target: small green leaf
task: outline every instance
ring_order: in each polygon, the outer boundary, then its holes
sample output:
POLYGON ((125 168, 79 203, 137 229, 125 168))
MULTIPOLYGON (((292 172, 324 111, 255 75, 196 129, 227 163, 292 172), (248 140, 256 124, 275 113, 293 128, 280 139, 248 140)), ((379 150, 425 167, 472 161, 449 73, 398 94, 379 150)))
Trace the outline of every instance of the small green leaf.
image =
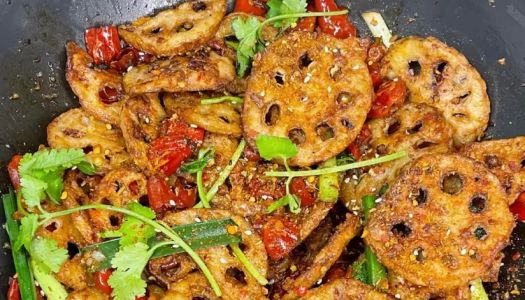
POLYGON ((29 175, 26 175, 20 178, 21 186, 21 193, 26 205, 30 207, 34 207, 38 205, 45 197, 45 191, 47 188, 47 183, 37 178, 33 177, 29 175))
POLYGON ((366 284, 368 284, 368 275, 366 267, 364 256, 356 261, 352 264, 352 278, 362 282, 366 284))
POLYGON ((298 198, 294 195, 292 194, 288 194, 283 197, 275 201, 267 207, 267 213, 271 213, 278 209, 278 208, 286 206, 289 206, 290 212, 295 213, 299 213, 300 211, 300 202, 298 198))
POLYGON ((96 168, 94 165, 87 161, 83 161, 77 165, 78 169, 83 173, 87 175, 95 175, 96 173, 96 168))
POLYGON ((240 17, 236 18, 232 23, 232 28, 234 32, 236 37, 240 42, 236 47, 237 53, 236 52, 237 64, 237 72, 239 76, 244 77, 251 65, 251 60, 257 51, 258 47, 257 31, 261 23, 256 17, 250 16, 245 21, 240 17))
POLYGON ((31 248, 31 242, 38 226, 38 216, 34 214, 29 214, 22 218, 21 223, 20 230, 17 238, 13 247, 14 251, 20 251, 22 246, 24 246, 28 252, 31 248))
MULTIPOLYGON (((307 2, 306 0, 271 0, 267 2, 269 8, 267 16, 268 19, 282 15, 286 15, 302 13, 306 12, 307 2)), ((289 28, 292 24, 297 22, 298 18, 296 17, 291 17, 283 19, 272 22, 275 27, 280 28, 289 28)))
MULTIPOLYGON (((145 243, 152 237, 155 235, 155 231, 153 227, 144 223, 136 218, 130 216, 126 216, 122 224, 118 230, 114 231, 107 231, 100 234, 101 238, 108 238, 121 237, 120 244, 122 247, 140 242, 141 243, 145 243)), ((149 219, 155 219, 155 212, 148 207, 143 206, 136 202, 133 202, 128 205, 128 210, 135 212, 149 219)))
POLYGON ((46 182, 47 183, 47 187, 45 191, 50 200, 56 204, 60 204, 61 200, 60 198, 62 194, 64 186, 63 181, 63 171, 57 171, 48 174, 46 182))
POLYGON ((190 162, 183 164, 180 169, 181 172, 186 173, 192 174, 204 170, 210 160, 213 159, 214 155, 214 150, 212 149, 206 149, 208 150, 204 150, 204 153, 202 157, 190 162))
POLYGON ((272 136, 264 135, 258 135, 256 139, 256 145, 260 156, 266 160, 271 160, 277 158, 287 159, 295 156, 298 152, 296 145, 288 138, 272 136))
POLYGON ((45 267, 44 270, 48 269, 50 271, 54 273, 58 272, 61 266, 68 258, 68 252, 66 249, 60 248, 55 240, 43 238, 37 238, 33 239, 31 248, 30 252, 32 259, 38 261, 41 265, 45 267))
POLYGON ((146 283, 141 276, 144 269, 151 255, 148 245, 141 243, 138 243, 126 246, 116 254, 112 261, 112 266, 115 270, 109 278, 108 282, 113 289, 112 294, 113 297, 118 300, 133 300, 137 297, 144 296, 146 292, 146 283))

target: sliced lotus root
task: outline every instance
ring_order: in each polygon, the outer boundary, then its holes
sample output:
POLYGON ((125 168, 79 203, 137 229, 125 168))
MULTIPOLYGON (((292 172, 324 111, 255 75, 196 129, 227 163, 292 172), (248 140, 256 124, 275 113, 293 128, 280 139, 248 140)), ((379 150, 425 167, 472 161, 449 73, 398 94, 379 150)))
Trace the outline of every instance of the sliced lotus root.
POLYGON ((89 162, 95 165, 98 172, 106 173, 112 169, 118 168, 123 164, 132 160, 126 150, 124 140, 120 128, 103 122, 90 115, 80 108, 75 108, 67 111, 55 118, 47 127, 47 137, 48 143, 51 148, 79 148, 83 149, 89 162))
POLYGON ((294 32, 284 36, 268 46, 261 56, 255 59, 246 94, 243 111, 244 135, 251 146, 255 148, 255 139, 260 134, 290 138, 298 146, 298 155, 290 160, 290 164, 305 167, 329 159, 344 150, 355 138, 360 131, 371 105, 373 90, 371 80, 364 59, 365 53, 357 39, 348 39, 342 40, 323 34, 300 32, 294 32))
POLYGON ((477 71, 468 61, 463 54, 432 37, 424 38, 411 36, 400 40, 394 43, 389 49, 383 60, 382 75, 390 79, 399 78, 405 82, 409 91, 410 101, 429 104, 438 108, 443 114, 446 120, 452 125, 455 145, 462 145, 474 141, 482 136, 484 131, 488 124, 490 111, 490 105, 485 82, 477 71))
MULTIPOLYGON (((221 246, 199 250, 197 252, 203 259, 221 288, 223 295, 223 299, 265 299, 265 288, 256 281, 245 268, 243 264, 232 254, 226 246, 221 246)), ((266 276, 268 267, 267 262, 267 255, 261 239, 254 231, 248 222, 243 218, 224 210, 208 209, 191 209, 175 213, 168 213, 162 220, 171 226, 176 225, 196 223, 201 220, 204 221, 227 218, 231 218, 238 226, 238 231, 242 237, 242 249, 248 259, 254 266, 262 276, 266 276)))
POLYGON ((378 258, 388 269, 402 277, 412 284, 428 288, 430 292, 456 289, 465 286, 472 280, 482 277, 491 272, 492 265, 498 262, 500 252, 508 243, 514 224, 514 219, 508 208, 506 195, 497 178, 480 163, 456 154, 429 154, 418 159, 400 175, 377 208, 372 212, 364 234, 366 243, 372 247, 378 258))
POLYGON ((382 300, 395 299, 374 289, 372 286, 364 284, 357 280, 345 278, 341 278, 324 284, 319 287, 307 291, 307 293, 300 299, 311 300, 341 299, 377 300, 382 300))
POLYGON ((457 289, 445 291, 437 292, 431 292, 425 287, 416 286, 409 283, 400 276, 396 275, 389 272, 388 277, 388 288, 387 292, 391 295, 398 295, 398 299, 416 300, 425 299, 432 299, 455 300, 471 300, 471 295, 468 283, 457 289))
POLYGON ((166 116, 166 114, 156 94, 148 94, 129 99, 125 104, 122 110, 120 126, 128 152, 134 161, 136 165, 149 175, 153 174, 155 170, 147 155, 150 142, 159 136, 159 126, 166 116))
MULTIPOLYGON (((170 284, 169 288, 164 295, 159 299, 164 300, 194 300, 202 299, 211 300, 220 299, 215 294, 212 289, 207 283, 207 279, 200 272, 196 272, 187 275, 182 279, 174 283, 170 284)), ((222 291, 222 285, 221 288, 222 291)))
POLYGON ((149 64, 144 64, 136 66, 124 75, 123 82, 125 91, 129 94, 137 94, 163 92, 176 92, 193 91, 214 90, 222 87, 235 78, 235 68, 232 61, 226 57, 222 57, 212 51, 206 52, 201 51, 191 56, 179 56, 164 60, 158 60, 149 64))
POLYGON ((148 262, 147 269, 149 275, 153 276, 158 283, 164 286, 169 287, 171 286, 171 283, 176 282, 180 280, 185 278, 192 272, 197 269, 197 265, 192 259, 191 257, 185 254, 176 254, 153 259, 148 262))
MULTIPOLYGON (((113 171, 105 175, 96 189, 92 202, 96 204, 104 204, 119 207, 126 207, 129 203, 144 200, 147 195, 147 179, 145 175, 139 172, 134 171, 130 169, 121 168, 113 171)), ((122 214, 106 210, 89 210, 89 214, 92 222, 96 228, 106 230, 119 230, 123 218, 122 214)))
POLYGON ((171 56, 185 53, 185 52, 199 48, 212 38, 227 10, 227 0, 193 0, 184 2, 174 8, 165 10, 151 17, 142 17, 127 25, 123 25, 119 26, 119 34, 125 41, 134 47, 157 56, 171 56))
POLYGON ((296 299, 297 297, 296 291, 300 290, 302 288, 312 288, 318 281, 323 279, 325 275, 330 268, 338 259, 345 249, 350 240, 358 234, 361 227, 361 218, 352 214, 347 214, 347 218, 345 222, 339 225, 324 247, 316 254, 312 262, 305 271, 295 278, 289 277, 285 282, 283 288, 288 292, 283 299, 296 299))
POLYGON ((485 164, 488 169, 497 176, 508 195, 508 199, 509 203, 514 202, 518 195, 525 190, 525 137, 517 137, 509 139, 486 141, 471 144, 466 146, 460 150, 461 154, 465 155, 485 164))
POLYGON ((122 86, 122 78, 119 74, 105 70, 100 69, 93 67, 93 60, 87 52, 82 49, 74 42, 68 42, 66 45, 67 61, 66 78, 72 90, 79 99, 80 105, 90 114, 104 122, 112 124, 118 124, 120 119, 119 115, 125 98, 122 86))
POLYGON ((178 94, 170 94, 164 96, 164 105, 174 111, 185 121, 190 124, 193 124, 210 132, 238 137, 242 136, 241 125, 241 119, 240 114, 235 105, 228 103, 221 103, 201 105, 199 100, 206 98, 195 95, 193 98, 185 93, 180 98, 178 94))
POLYGON ((73 290, 81 290, 87 288, 88 282, 88 278, 87 269, 85 265, 82 261, 82 255, 78 254, 72 258, 65 261, 61 266, 59 272, 55 272, 56 279, 66 287, 73 290))

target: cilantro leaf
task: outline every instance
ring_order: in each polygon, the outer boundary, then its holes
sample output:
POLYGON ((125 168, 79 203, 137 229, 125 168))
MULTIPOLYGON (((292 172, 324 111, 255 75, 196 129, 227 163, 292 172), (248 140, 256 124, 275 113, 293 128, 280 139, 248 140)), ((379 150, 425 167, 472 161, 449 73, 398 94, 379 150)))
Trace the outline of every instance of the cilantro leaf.
POLYGON ((295 156, 298 152, 296 145, 288 138, 272 136, 264 135, 258 135, 256 139, 256 145, 260 156, 266 160, 271 160, 275 158, 280 158, 287 159, 295 156))
POLYGON ((33 273, 36 280, 48 299, 59 300, 66 300, 68 294, 66 290, 58 280, 47 270, 45 265, 42 265, 42 263, 31 258, 30 262, 33 273))
POLYGON ((270 213, 276 210, 281 207, 288 206, 289 206, 290 211, 295 214, 300 212, 300 202, 298 198, 294 195, 292 194, 288 194, 283 197, 277 200, 267 207, 267 212, 270 213))
POLYGON ((19 251, 23 245, 28 251, 31 249, 31 242, 38 226, 38 216, 34 214, 29 214, 22 218, 20 227, 20 231, 18 237, 13 246, 13 251, 19 251))
MULTIPOLYGON (((306 12, 307 2, 306 0, 270 0, 267 4, 269 8, 267 17, 272 18, 278 16, 293 14, 302 13, 306 12)), ((289 27, 293 24, 297 22, 298 18, 290 17, 292 18, 288 18, 274 21, 273 24, 276 27, 285 29, 289 27)))
MULTIPOLYGON (((107 231, 101 234, 101 238, 108 238, 121 237, 120 242, 121 247, 131 245, 137 243, 145 243, 149 239, 155 235, 155 231, 153 227, 149 225, 145 224, 141 221, 135 218, 130 216, 126 216, 121 226, 118 230, 114 231, 107 231)), ((150 219, 155 219, 155 212, 148 207, 143 206, 135 202, 133 202, 128 205, 128 209, 150 219)))
POLYGON ((194 173, 204 170, 210 160, 213 159, 214 155, 214 150, 212 149, 209 149, 205 150, 204 155, 196 160, 183 164, 180 169, 182 172, 191 174, 194 173))
POLYGON ((355 261, 352 265, 352 278, 362 282, 366 284, 368 284, 368 274, 364 258, 362 258, 355 261))
POLYGON ((30 253, 32 258, 33 259, 41 264, 44 268, 44 270, 48 270, 54 273, 58 272, 61 266, 68 258, 68 252, 66 249, 60 248, 55 240, 43 238, 35 238, 32 242, 30 253))
POLYGON ((256 17, 250 16, 244 22, 241 17, 237 17, 232 23, 232 28, 235 34, 236 38, 240 41, 237 47, 237 73, 242 77, 244 76, 251 65, 251 60, 257 51, 258 47, 257 30, 261 23, 256 17))
POLYGON ((148 249, 148 245, 141 243, 137 243, 135 244, 126 246, 116 254, 112 261, 112 266, 115 270, 109 278, 108 282, 113 289, 112 296, 119 300, 134 300, 136 296, 141 296, 145 295, 146 289, 146 282, 140 277, 152 253, 148 249))
POLYGON ((44 149, 46 150, 41 150, 32 154, 28 153, 24 155, 20 162, 19 171, 22 174, 30 173, 34 170, 42 170, 45 172, 49 172, 61 169, 68 169, 84 161, 85 161, 85 155, 82 149, 44 149))

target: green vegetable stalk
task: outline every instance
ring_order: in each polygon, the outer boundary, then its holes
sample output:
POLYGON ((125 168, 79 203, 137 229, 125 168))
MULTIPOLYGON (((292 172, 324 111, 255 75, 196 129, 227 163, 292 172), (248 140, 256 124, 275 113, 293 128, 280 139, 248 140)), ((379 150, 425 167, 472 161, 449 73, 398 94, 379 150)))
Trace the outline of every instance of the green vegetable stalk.
MULTIPOLYGON (((364 255, 367 274, 367 283, 377 287, 381 281, 387 277, 386 270, 379 262, 376 255, 372 251, 369 246, 365 246, 365 251, 364 255)), ((367 222, 371 209, 375 208, 375 203, 376 197, 368 195, 363 197, 364 222, 367 222)))
MULTIPOLYGON (((339 194, 339 173, 331 173, 329 174, 324 174, 319 177, 319 200, 326 202, 336 202, 338 198, 339 194)), ((335 157, 326 161, 321 167, 323 168, 332 167, 336 166, 337 162, 335 157)))
POLYGON ((470 299, 473 300, 487 300, 489 299, 487 294, 483 286, 481 279, 478 278, 470 283, 470 294, 471 292, 470 299))

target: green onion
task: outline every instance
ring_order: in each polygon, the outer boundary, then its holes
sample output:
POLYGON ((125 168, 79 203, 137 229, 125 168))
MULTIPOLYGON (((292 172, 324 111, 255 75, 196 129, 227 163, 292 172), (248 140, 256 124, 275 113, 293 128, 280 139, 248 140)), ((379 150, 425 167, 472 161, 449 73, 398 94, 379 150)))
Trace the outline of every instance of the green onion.
MULTIPOLYGON (((245 140, 241 140, 237 148, 233 154, 229 164, 221 171, 217 179, 206 194, 205 201, 210 201, 215 196, 218 191, 219 187, 224 183, 240 158, 244 149, 246 145, 245 140)), ((202 198, 199 203, 194 206, 194 208, 204 208, 204 204, 202 198)))
POLYGON ((487 300, 489 299, 487 294, 483 286, 481 279, 478 278, 470 283, 470 294, 471 292, 470 299, 473 300, 487 300))
MULTIPOLYGON (((232 235, 227 232, 227 225, 236 225, 234 221, 230 219, 222 219, 176 226, 171 229, 179 236, 194 250, 242 242, 240 235, 232 235)), ((104 259, 95 266, 95 271, 106 269, 111 267, 111 261, 120 248, 119 239, 113 239, 107 241, 86 246, 80 250, 83 253, 91 251, 98 251, 103 254, 104 259)), ((153 254, 151 258, 156 258, 184 252, 184 250, 180 247, 165 246, 157 249, 153 254)), ((159 242, 155 237, 147 241, 150 248, 156 247, 159 242)))
POLYGON ((407 152, 403 150, 399 152, 373 159, 362 161, 357 162, 344 165, 326 168, 317 169, 313 170, 299 171, 271 171, 265 172, 265 176, 276 177, 298 177, 317 176, 326 174, 343 172, 349 170, 369 166, 391 161, 402 158, 407 156, 407 152))
MULTIPOLYGON (((319 200, 326 202, 333 202, 337 201, 339 194, 339 177, 337 173, 332 173, 328 174, 324 174, 319 177, 319 200)), ((335 157, 324 162, 324 164, 320 167, 324 168, 333 167, 337 165, 337 161, 335 157)))
MULTIPOLYGON (((21 297, 22 300, 36 300, 36 293, 34 281, 28 260, 24 250, 18 251, 11 251, 17 275, 21 297)), ((2 201, 4 206, 4 210, 6 218, 6 222, 5 227, 10 240, 10 244, 14 246, 14 241, 18 238, 19 230, 19 226, 17 221, 13 219, 13 214, 17 209, 17 201, 12 190, 10 190, 9 193, 2 196, 2 201)))
POLYGON ((221 97, 212 98, 204 99, 203 99, 199 102, 203 105, 206 105, 220 103, 227 101, 229 101, 234 104, 241 104, 243 103, 243 99, 239 97, 233 96, 225 96, 221 97))
MULTIPOLYGON (((386 269, 379 262, 376 255, 372 251, 369 246, 365 246, 365 253, 364 251, 366 269, 367 273, 367 283, 376 286, 384 279, 386 278, 386 269)), ((367 221, 371 211, 375 207, 375 203, 376 197, 368 195, 363 197, 362 202, 363 200, 364 221, 367 221)))
POLYGON ((263 285, 267 285, 268 281, 265 277, 261 275, 240 249, 238 244, 231 244, 230 246, 233 251, 235 255, 239 260, 246 268, 251 275, 257 280, 259 284, 263 285))

